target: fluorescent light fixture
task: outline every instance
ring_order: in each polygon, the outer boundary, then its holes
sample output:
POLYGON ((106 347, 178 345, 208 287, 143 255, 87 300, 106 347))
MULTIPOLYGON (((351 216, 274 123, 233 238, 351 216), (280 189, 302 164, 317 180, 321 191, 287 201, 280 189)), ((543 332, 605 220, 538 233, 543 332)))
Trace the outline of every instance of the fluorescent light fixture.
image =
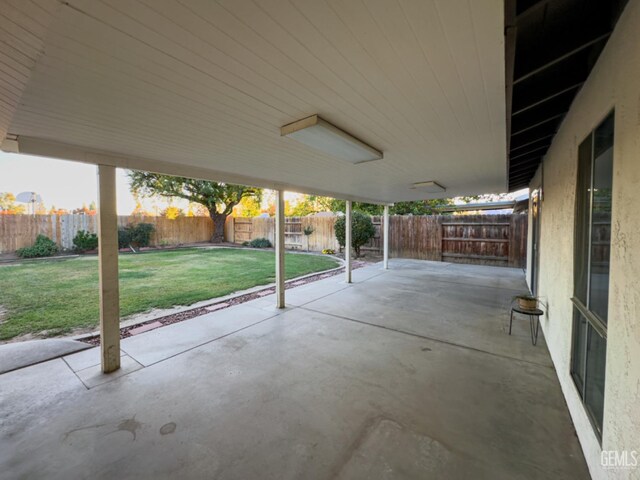
POLYGON ((281 127, 281 136, 287 136, 320 151, 355 164, 382 159, 384 154, 321 118, 317 114, 308 117, 281 127))
POLYGON ((425 181, 423 182, 414 183, 411 188, 414 189, 418 189, 428 193, 436 193, 445 192, 446 188, 438 183, 434 181, 425 181))
POLYGON ((12 134, 7 134, 5 139, 0 142, 0 150, 9 153, 19 153, 19 148, 17 136, 12 134))

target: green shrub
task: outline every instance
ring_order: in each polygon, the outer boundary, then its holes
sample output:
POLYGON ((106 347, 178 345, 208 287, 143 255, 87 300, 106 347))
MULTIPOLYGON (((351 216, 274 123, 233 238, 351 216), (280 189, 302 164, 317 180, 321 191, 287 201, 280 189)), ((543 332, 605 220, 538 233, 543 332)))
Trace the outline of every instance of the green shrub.
POLYGON ((123 228, 118 230, 118 242, 119 248, 136 247, 145 247, 149 246, 151 237, 155 230, 154 224, 144 223, 138 224, 130 224, 123 228))
POLYGON ((249 246, 255 248, 268 248, 272 247, 272 243, 268 239, 264 238, 258 238, 254 239, 249 242, 249 246))
MULTIPOLYGON (((358 211, 354 211, 352 214, 352 246, 356 252, 356 257, 360 257, 360 248, 364 245, 374 236, 376 231, 369 215, 367 215, 358 211)), ((335 221, 335 234, 340 246, 345 247, 345 231, 346 217, 342 216, 335 221)))
POLYGON ((59 251, 58 247, 54 241, 43 235, 38 235, 35 242, 32 246, 19 249, 15 253, 22 258, 27 258, 46 257, 54 255, 59 251))
POLYGON ((118 230, 118 246, 120 249, 127 248, 130 246, 131 240, 130 230, 126 228, 122 228, 118 230))
POLYGON ((73 243, 77 252, 84 252, 90 250, 94 250, 98 248, 98 239, 97 235, 83 230, 79 230, 73 240, 73 243))
POLYGON ((131 243, 140 247, 145 247, 149 246, 151 237, 155 230, 154 224, 144 223, 140 223, 134 226, 129 226, 131 229, 131 243))

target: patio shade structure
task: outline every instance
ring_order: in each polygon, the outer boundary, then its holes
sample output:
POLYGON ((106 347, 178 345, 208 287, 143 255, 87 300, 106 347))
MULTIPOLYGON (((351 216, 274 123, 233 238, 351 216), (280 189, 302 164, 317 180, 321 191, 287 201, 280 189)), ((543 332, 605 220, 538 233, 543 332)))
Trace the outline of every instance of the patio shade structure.
MULTIPOLYGON (((363 273, 351 274, 351 219, 354 201, 384 205, 384 230, 388 233, 389 206, 396 202, 503 192, 530 187, 527 286, 549 306, 540 323, 573 425, 593 478, 613 478, 617 471, 606 469, 601 454, 637 451, 640 440, 636 385, 640 385, 640 339, 638 332, 640 249, 636 195, 640 173, 638 136, 640 59, 640 0, 316 0, 162 0, 4 0, 0 14, 0 140, 2 150, 89 163, 98 166, 99 193, 102 372, 118 370, 120 360, 114 169, 124 168, 267 188, 276 190, 276 308, 284 308, 284 191, 332 196, 346 201, 346 273, 340 288, 361 295, 352 310, 380 301, 358 285, 363 273)), ((376 272, 378 282, 395 278, 394 294, 400 309, 424 313, 414 298, 425 293, 422 285, 407 289, 412 280, 392 270, 376 272)), ((389 246, 386 234, 382 269, 389 268, 389 246)), ((491 318, 491 332, 499 334, 497 315, 491 318)), ((330 305, 337 318, 346 306, 330 305)), ((480 283, 469 287, 481 298, 480 283)))
MULTIPOLYGON (((383 204, 439 196, 413 187, 416 182, 427 181, 447 185, 447 196, 504 190, 507 178, 502 158, 506 147, 502 13, 501 2, 414 2, 391 7, 385 2, 332 4, 324 3, 258 5, 251 2, 137 2, 133 3, 35 0, 31 2, 10 1, 0 24, 5 50, 2 74, 0 132, 3 149, 99 165, 103 371, 118 369, 118 316, 115 245, 113 168, 120 167, 270 188, 278 192, 276 253, 277 307, 284 307, 283 190, 346 198, 349 219, 352 200, 383 204), (321 145, 307 145, 280 133, 282 127, 307 118, 317 118, 321 145), (372 155, 376 161, 356 163, 343 152, 372 155)), ((346 249, 346 282, 351 282, 351 253, 346 249)), ((351 222, 347 222, 346 237, 350 246, 351 222)))
MULTIPOLYGON (((111 245, 116 237, 110 222, 114 192, 106 177, 114 166, 271 188, 278 191, 276 252, 277 306, 284 307, 284 279, 282 191, 290 190, 347 199, 347 217, 351 215, 351 200, 383 204, 443 196, 445 189, 416 188, 416 185, 446 185, 447 197, 502 191, 515 185, 513 169, 524 159, 511 155, 509 183, 504 161, 508 128, 522 111, 512 111, 508 87, 520 102, 522 86, 540 77, 538 70, 522 77, 524 46, 519 47, 515 65, 518 78, 513 79, 513 64, 505 61, 505 40, 508 55, 510 35, 504 36, 503 24, 533 22, 538 6, 525 11, 516 10, 513 2, 498 1, 458 2, 365 2, 286 4, 257 5, 251 2, 138 2, 134 3, 36 0, 28 2, 9 1, 0 25, 5 48, 2 75, 0 129, 2 149, 97 164, 100 172, 101 243, 104 247, 101 281, 105 372, 117 368, 107 351, 118 346, 112 331, 118 311, 114 293, 111 245)), ((346 281, 351 282, 351 254, 346 248, 346 281)), ((347 220, 346 244, 350 246, 351 222, 347 220)), ((388 266, 388 243, 385 235, 384 267, 388 266)))

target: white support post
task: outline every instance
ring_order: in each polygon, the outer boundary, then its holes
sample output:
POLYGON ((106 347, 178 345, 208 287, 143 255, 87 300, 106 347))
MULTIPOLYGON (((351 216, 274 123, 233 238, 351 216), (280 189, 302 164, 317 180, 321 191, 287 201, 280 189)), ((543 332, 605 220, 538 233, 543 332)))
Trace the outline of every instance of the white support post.
POLYGON ((118 241, 116 195, 116 169, 112 166, 98 165, 98 225, 99 247, 99 278, 100 300, 100 330, 101 360, 102 372, 107 373, 112 372, 120 368, 119 286, 118 273, 118 241))
POLYGON ((383 225, 383 268, 388 270, 389 252, 389 206, 385 204, 384 208, 383 225))
POLYGON ((275 242, 276 262, 275 266, 276 270, 276 290, 277 308, 285 308, 285 259, 284 255, 285 251, 285 216, 284 191, 277 189, 276 194, 275 242))
POLYGON ((346 201, 345 229, 345 279, 346 283, 352 283, 352 260, 351 255, 352 233, 352 201, 346 201))

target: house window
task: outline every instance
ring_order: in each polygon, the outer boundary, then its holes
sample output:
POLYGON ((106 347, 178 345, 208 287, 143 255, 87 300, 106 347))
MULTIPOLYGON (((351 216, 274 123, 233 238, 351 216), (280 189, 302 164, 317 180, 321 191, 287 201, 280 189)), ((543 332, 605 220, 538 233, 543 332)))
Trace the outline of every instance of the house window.
POLYGON ((612 112, 580 145, 578 153, 578 175, 577 180, 574 260, 574 310, 571 373, 587 412, 599 438, 602 434, 607 337, 610 257, 613 157, 614 116, 612 112))

